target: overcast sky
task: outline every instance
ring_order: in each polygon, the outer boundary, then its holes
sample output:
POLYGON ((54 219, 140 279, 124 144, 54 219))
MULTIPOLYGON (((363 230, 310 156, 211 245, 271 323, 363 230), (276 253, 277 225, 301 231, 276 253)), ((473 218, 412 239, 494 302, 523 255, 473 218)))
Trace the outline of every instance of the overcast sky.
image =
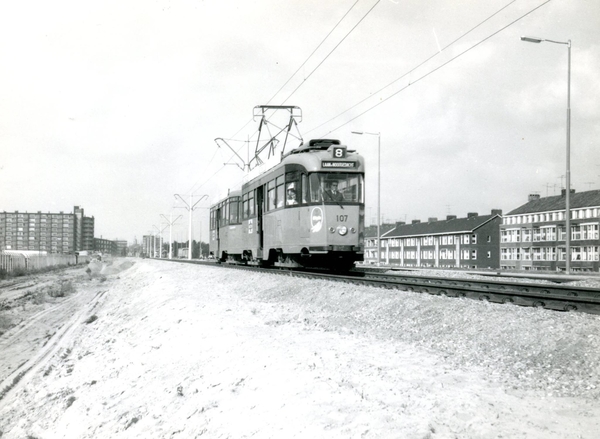
POLYGON ((558 195, 565 176, 568 50, 566 45, 520 42, 520 35, 572 42, 571 87, 571 186, 578 191, 600 189, 600 3, 596 0, 277 0, 101 1, 24 1, 0 3, 0 211, 70 212, 76 204, 95 217, 96 237, 132 240, 166 225, 160 215, 182 216, 172 233, 175 239, 187 240, 188 213, 173 196, 208 195, 194 213, 194 237, 208 241, 208 206, 232 188, 239 187, 245 174, 237 167, 230 149, 216 145, 214 138, 225 138, 244 158, 256 145, 258 122, 251 119, 256 105, 296 105, 303 111, 298 131, 303 138, 336 138, 364 155, 367 162, 367 225, 376 222, 377 184, 377 136, 355 136, 351 131, 381 132, 381 210, 384 221, 436 218, 502 209, 505 213, 525 203, 529 194, 558 195))

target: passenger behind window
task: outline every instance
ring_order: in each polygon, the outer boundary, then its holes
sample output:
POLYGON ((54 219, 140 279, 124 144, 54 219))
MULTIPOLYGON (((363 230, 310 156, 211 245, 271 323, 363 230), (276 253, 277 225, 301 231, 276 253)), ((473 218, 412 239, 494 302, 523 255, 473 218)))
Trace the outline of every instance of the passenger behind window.
POLYGON ((293 183, 292 183, 288 185, 287 190, 286 205, 290 206, 291 205, 296 205, 298 204, 296 191, 293 183))

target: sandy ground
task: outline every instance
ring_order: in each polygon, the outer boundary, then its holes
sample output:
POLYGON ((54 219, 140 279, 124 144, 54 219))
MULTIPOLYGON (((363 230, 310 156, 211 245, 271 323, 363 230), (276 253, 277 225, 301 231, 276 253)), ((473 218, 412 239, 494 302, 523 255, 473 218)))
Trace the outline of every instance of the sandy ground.
POLYGON ((600 317, 516 307, 303 279, 148 260, 121 259, 111 265, 92 264, 88 274, 84 268, 72 269, 55 282, 72 286, 63 297, 51 297, 32 286, 27 299, 5 301, 0 316, 7 328, 0 338, 0 438, 286 438, 596 438, 600 429, 600 362, 600 317))

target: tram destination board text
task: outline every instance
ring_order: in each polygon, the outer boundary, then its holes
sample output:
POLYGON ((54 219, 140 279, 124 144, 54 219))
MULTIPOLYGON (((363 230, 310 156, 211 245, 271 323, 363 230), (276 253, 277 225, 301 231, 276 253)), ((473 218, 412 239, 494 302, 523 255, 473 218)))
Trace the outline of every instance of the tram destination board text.
POLYGON ((354 161, 322 161, 322 168, 356 168, 356 162, 354 161))

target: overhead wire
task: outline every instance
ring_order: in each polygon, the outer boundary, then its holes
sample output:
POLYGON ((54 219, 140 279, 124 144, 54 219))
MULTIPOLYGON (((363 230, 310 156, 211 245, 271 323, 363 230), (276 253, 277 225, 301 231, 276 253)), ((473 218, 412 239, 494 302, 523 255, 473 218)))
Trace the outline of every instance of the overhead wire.
POLYGON ((433 69, 387 97, 381 100, 356 116, 324 134, 323 137, 339 129, 357 119, 390 99, 414 84, 418 82, 444 67, 450 63, 483 43, 506 29, 551 1, 552 0, 546 0, 545 2, 534 8, 518 18, 481 40, 437 67, 433 69))
POLYGON ((291 80, 304 66, 309 60, 317 51, 324 43, 351 11, 356 5, 360 0, 356 0, 356 1, 341 18, 325 37, 322 40, 312 52, 306 59, 298 68, 267 102, 268 105, 281 91, 291 80))
MULTIPOLYGON (((267 105, 271 103, 273 100, 281 91, 304 66, 309 60, 325 42, 356 5, 360 0, 356 0, 348 10, 335 25, 305 60, 271 98, 267 101, 267 105)), ((251 119, 247 122, 237 131, 230 137, 235 137, 241 131, 250 123, 254 120, 251 119)))
POLYGON ((342 112, 308 131, 306 133, 312 132, 336 119, 355 108, 366 101, 374 97, 400 80, 413 72, 431 60, 475 30, 494 17, 512 4, 518 0, 512 0, 507 4, 460 36, 414 67, 389 83, 342 112))
MULTIPOLYGON (((360 0, 356 0, 341 18, 305 60, 298 68, 279 89, 267 102, 268 105, 304 66, 337 28, 348 15, 360 0)), ((364 19, 381 0, 378 0, 360 20, 329 53, 309 75, 308 77, 304 78, 303 82, 288 96, 284 102, 292 96, 300 87, 323 63, 339 46, 346 38, 364 19)), ((189 192, 199 189, 205 184, 217 173, 224 169, 226 165, 223 165, 217 172, 199 186, 197 188, 198 181, 193 185, 189 192)), ((247 122, 237 131, 231 136, 232 138, 236 136, 253 121, 253 118, 247 122)), ((236 156, 232 155, 228 161, 228 162, 236 156)), ((256 131, 252 135, 253 138, 257 133, 256 131)), ((243 146, 242 147, 235 152, 239 152, 243 146)))
POLYGON ((362 22, 380 2, 382 0, 377 0, 376 2, 366 13, 350 30, 340 41, 325 57, 309 74, 292 92, 282 103, 283 104, 292 96, 295 94, 295 93, 312 75, 329 57, 345 40, 362 22))
MULTIPOLYGON (((548 0, 529 11, 470 47, 464 51, 405 86, 354 117, 323 135, 323 137, 339 129, 348 124, 392 98, 409 87, 437 71, 463 55, 496 35, 537 10, 552 0, 548 0)), ((447 45, 438 52, 428 58, 412 69, 379 90, 333 118, 309 131, 311 132, 339 117, 395 83, 421 66, 448 48, 515 2, 517 0, 512 1, 447 45)), ((310 73, 299 86, 296 87, 292 92, 283 102, 284 104, 328 58, 370 13, 376 7, 380 0, 376 2, 359 21, 310 73)), ((280 89, 275 94, 270 101, 274 98, 317 50, 358 2, 357 0, 313 52, 280 89)), ((197 181, 192 188, 199 189, 225 168, 225 164, 203 182, 200 186, 196 187, 197 181)), ((234 137, 253 120, 250 120, 231 137, 234 137)), ((212 162, 217 151, 211 160, 212 162)), ((234 158, 233 154, 230 159, 234 158)), ((238 151, 243 147, 243 144, 238 151)))

